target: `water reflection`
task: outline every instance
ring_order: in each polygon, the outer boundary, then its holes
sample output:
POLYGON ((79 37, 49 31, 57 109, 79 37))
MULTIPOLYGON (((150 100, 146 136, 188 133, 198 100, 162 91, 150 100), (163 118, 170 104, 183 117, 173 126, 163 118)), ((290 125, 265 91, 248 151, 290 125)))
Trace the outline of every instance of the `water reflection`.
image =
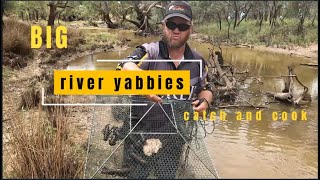
POLYGON ((316 76, 313 81, 312 84, 310 92, 313 99, 318 99, 318 76, 316 76))
POLYGON ((67 65, 67 70, 94 70, 96 69, 95 64, 95 59, 93 57, 94 55, 92 54, 78 59, 77 60, 70 63, 68 67, 67 65))

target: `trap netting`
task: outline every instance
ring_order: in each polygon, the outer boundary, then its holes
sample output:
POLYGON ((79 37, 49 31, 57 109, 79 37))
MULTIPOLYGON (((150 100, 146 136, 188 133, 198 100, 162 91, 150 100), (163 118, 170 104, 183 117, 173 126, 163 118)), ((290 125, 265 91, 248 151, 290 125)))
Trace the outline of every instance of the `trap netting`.
POLYGON ((192 120, 193 112, 191 102, 172 100, 166 100, 161 104, 151 102, 140 96, 97 96, 96 103, 133 104, 125 106, 96 106, 91 124, 91 132, 88 143, 88 149, 87 159, 85 167, 85 178, 136 178, 160 178, 164 179, 171 178, 218 178, 217 174, 203 140, 203 130, 199 121, 192 120), (185 122, 184 117, 184 112, 189 112, 190 120, 185 122), (135 104, 146 104, 146 106, 139 106, 135 104))

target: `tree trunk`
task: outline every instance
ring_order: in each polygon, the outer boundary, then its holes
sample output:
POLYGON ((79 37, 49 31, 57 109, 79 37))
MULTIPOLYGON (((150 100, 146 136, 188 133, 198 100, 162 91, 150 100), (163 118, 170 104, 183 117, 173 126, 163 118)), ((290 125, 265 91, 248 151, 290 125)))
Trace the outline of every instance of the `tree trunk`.
POLYGON ((22 20, 24 21, 24 14, 22 10, 20 13, 20 15, 22 20))
POLYGON ((219 25, 219 29, 221 32, 222 28, 222 22, 221 18, 220 13, 218 13, 218 17, 219 25))
POLYGON ((58 25, 60 25, 60 19, 62 11, 60 11, 58 15, 58 25))
POLYGON ((50 9, 48 21, 48 26, 54 26, 54 24, 56 13, 56 8, 54 0, 53 2, 52 0, 49 4, 50 9))
POLYGON ((304 20, 305 18, 303 14, 302 17, 300 19, 297 30, 298 34, 299 35, 300 35, 304 32, 303 31, 304 20))
MULTIPOLYGON (((140 2, 135 2, 133 9, 134 9, 137 15, 137 18, 138 22, 137 22, 130 20, 126 20, 134 24, 140 29, 137 30, 141 30, 145 32, 148 31, 152 32, 153 31, 151 27, 149 22, 150 16, 149 11, 154 7, 158 7, 160 6, 155 6, 161 1, 157 1, 151 4, 151 5, 147 7, 147 4, 143 4, 139 7, 140 2)), ((159 7, 163 9, 163 7, 161 6, 159 7)))
POLYGON ((36 20, 38 23, 39 19, 39 11, 37 10, 35 10, 36 16, 36 20))
POLYGON ((115 25, 111 20, 109 13, 105 14, 105 20, 109 28, 115 28, 115 25))
POLYGON ((314 22, 317 16, 318 15, 315 15, 312 20, 311 23, 312 28, 314 26, 314 22))
POLYGON ((227 38, 230 39, 230 30, 231 22, 228 21, 228 25, 227 38))
POLYGON ((203 18, 203 19, 207 20, 204 22, 208 22, 209 19, 209 22, 211 18, 210 14, 209 16, 207 11, 205 11, 203 18))
POLYGON ((263 19, 266 23, 267 19, 267 16, 265 10, 263 10, 263 19))
POLYGON ((225 83, 227 88, 231 88, 233 87, 231 82, 230 81, 226 75, 225 77, 225 74, 222 70, 218 61, 218 55, 215 55, 214 59, 213 60, 218 73, 221 78, 222 76, 222 78, 225 83))
POLYGON ((112 21, 110 17, 109 6, 108 8, 108 3, 109 2, 105 1, 103 3, 103 16, 104 20, 108 26, 108 28, 112 28, 112 29, 116 28, 116 26, 112 21))
MULTIPOLYGON (((261 30, 264 16, 263 17, 264 13, 263 13, 260 18, 259 27, 259 33, 261 30)), ((260 13, 260 12, 259 11, 259 13, 260 13)))
POLYGON ((250 3, 249 6, 248 10, 245 11, 245 13, 244 17, 243 16, 241 20, 240 18, 240 20, 237 24, 238 27, 243 20, 244 18, 245 20, 246 21, 247 16, 250 11, 250 10, 252 6, 250 3))
POLYGON ((127 19, 125 20, 133 24, 137 27, 139 28, 141 25, 137 22, 127 19))
MULTIPOLYGON (((273 6, 271 6, 271 9, 268 3, 268 8, 269 6, 268 11, 268 20, 270 25, 271 23, 271 19, 273 8, 273 6)), ((265 2, 270 3, 268 1, 265 2)))
POLYGON ((42 12, 42 14, 40 11, 40 19, 45 20, 47 18, 46 14, 42 12))
POLYGON ((134 5, 134 9, 137 15, 137 19, 139 24, 139 27, 138 28, 142 30, 145 30, 145 25, 143 25, 144 23, 144 16, 142 11, 139 7, 140 2, 136 2, 134 5))
MULTIPOLYGON (((138 1, 134 1, 134 6, 132 7, 136 13, 137 14, 137 18, 138 22, 132 20, 126 19, 126 17, 127 11, 125 15, 123 15, 123 20, 125 20, 135 25, 138 29, 145 30, 145 25, 143 25, 144 23, 144 16, 142 11, 139 7, 140 2, 138 1)), ((127 10, 128 12, 128 9, 127 10)))
POLYGON ((36 15, 34 9, 32 12, 32 20, 36 20, 36 15))
POLYGON ((238 15, 238 11, 237 2, 236 1, 232 1, 234 2, 234 8, 235 12, 234 23, 233 30, 235 30, 237 23, 238 15))
POLYGON ((302 4, 301 10, 301 14, 299 18, 300 22, 299 20, 298 26, 297 33, 299 35, 303 34, 304 22, 306 17, 309 13, 309 8, 310 8, 307 3, 308 2, 302 2, 305 4, 302 4))
POLYGON ((28 9, 27 14, 28 12, 28 20, 29 22, 32 21, 32 11, 31 13, 28 9))
POLYGON ((271 27, 274 27, 275 26, 277 21, 277 17, 281 8, 281 5, 278 5, 277 7, 276 1, 273 1, 273 12, 272 16, 271 27))

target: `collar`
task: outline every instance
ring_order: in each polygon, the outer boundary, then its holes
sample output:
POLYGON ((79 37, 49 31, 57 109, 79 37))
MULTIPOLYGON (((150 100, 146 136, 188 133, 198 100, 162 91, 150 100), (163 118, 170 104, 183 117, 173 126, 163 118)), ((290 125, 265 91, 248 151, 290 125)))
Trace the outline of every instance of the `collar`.
MULTIPOLYGON (((170 59, 169 56, 168 49, 166 43, 162 40, 160 41, 159 42, 159 49, 161 57, 163 57, 165 59, 170 59)), ((184 59, 194 59, 194 57, 191 49, 187 43, 186 44, 184 55, 184 59)))
MULTIPOLYGON (((183 55, 182 57, 179 61, 179 66, 184 59, 185 59, 183 55)), ((170 55, 169 58, 171 59, 170 55)))

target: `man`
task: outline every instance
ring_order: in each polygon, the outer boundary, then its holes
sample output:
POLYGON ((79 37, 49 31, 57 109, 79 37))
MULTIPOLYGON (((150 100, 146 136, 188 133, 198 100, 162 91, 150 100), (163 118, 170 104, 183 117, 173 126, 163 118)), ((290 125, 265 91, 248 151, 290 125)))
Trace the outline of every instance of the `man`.
MULTIPOLYGON (((201 56, 191 49, 187 43, 193 27, 192 20, 192 10, 188 3, 183 1, 176 1, 170 3, 166 8, 166 15, 162 22, 163 33, 163 37, 160 41, 142 45, 137 47, 133 54, 126 59, 139 60, 141 61, 121 62, 116 69, 121 70, 190 70, 190 95, 167 95, 166 98, 180 100, 191 100, 195 94, 198 99, 192 102, 194 110, 201 113, 207 109, 212 101, 213 95, 211 88, 207 81, 207 68, 206 63, 201 56), (155 59, 166 60, 179 60, 181 61, 163 62, 158 62, 142 61, 146 59, 151 60, 155 59), (195 59, 202 60, 202 73, 200 70, 200 62, 189 62, 184 60, 197 60, 195 59), (201 79, 200 76, 201 72, 203 77, 201 79)), ((179 162, 179 157, 181 154, 183 144, 182 140, 175 139, 175 146, 162 147, 164 150, 158 155, 161 161, 155 161, 155 175, 159 178, 175 178, 179 162), (176 155, 172 155, 170 149, 174 149, 176 155)), ((149 174, 148 166, 139 165, 139 163, 135 163, 133 167, 134 169, 128 177, 131 178, 147 178, 149 174), (143 171, 143 173, 138 171, 143 171)), ((162 103, 162 98, 155 94, 151 95, 147 95, 144 97, 153 102, 162 103)), ((130 146, 131 142, 127 141, 125 144, 125 152, 130 146)), ((166 139, 159 136, 159 139, 165 141, 166 139)), ((125 161, 129 161, 129 157, 125 157, 125 161)))

